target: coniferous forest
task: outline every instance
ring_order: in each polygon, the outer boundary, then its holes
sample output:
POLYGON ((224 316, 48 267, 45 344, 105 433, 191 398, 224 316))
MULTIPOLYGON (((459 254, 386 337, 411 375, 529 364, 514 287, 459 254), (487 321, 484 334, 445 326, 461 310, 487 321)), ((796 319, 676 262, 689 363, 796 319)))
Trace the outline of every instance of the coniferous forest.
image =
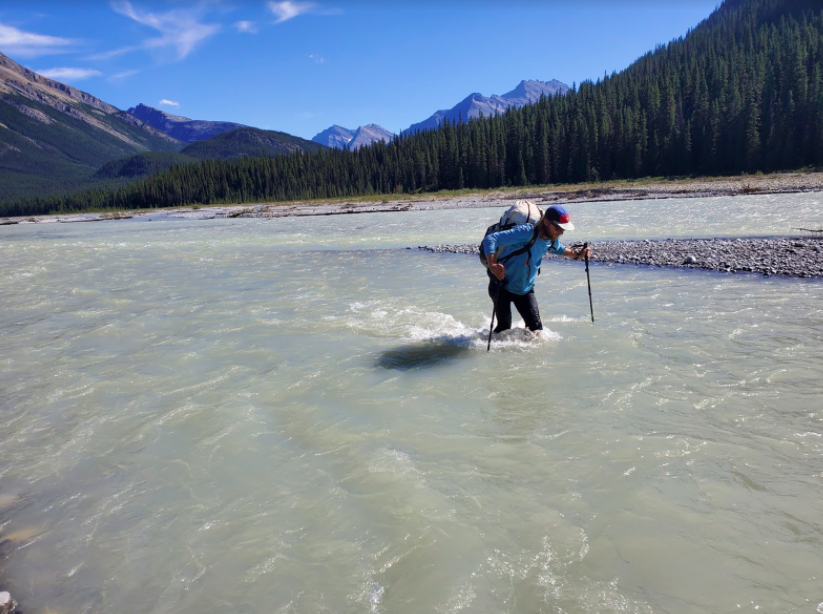
POLYGON ((442 125, 439 129, 407 136, 354 151, 336 150, 228 161, 215 159, 176 167, 125 187, 0 205, 0 214, 14 215, 107 208, 134 208, 345 197, 363 195, 576 182, 659 176, 722 175, 823 166, 823 3, 812 0, 726 0, 720 8, 685 36, 646 54, 622 72, 581 84, 566 95, 554 97, 494 117, 442 125))

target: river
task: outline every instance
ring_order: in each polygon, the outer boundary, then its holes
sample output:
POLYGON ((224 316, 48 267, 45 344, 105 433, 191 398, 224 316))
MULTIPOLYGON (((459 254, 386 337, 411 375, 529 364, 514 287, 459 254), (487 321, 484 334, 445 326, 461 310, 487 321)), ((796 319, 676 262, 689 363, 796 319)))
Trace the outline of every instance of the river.
MULTIPOLYGON (((332 612, 823 612, 823 281, 611 265, 591 265, 595 324, 591 323, 583 263, 546 261, 536 288, 546 330, 539 339, 517 330, 498 336, 485 351, 491 305, 477 257, 405 249, 424 244, 477 242, 501 208, 274 219, 170 220, 23 225, 0 227, 0 589, 11 591, 27 612, 207 613, 332 612)), ((823 227, 823 194, 579 204, 568 207, 577 226, 567 240, 787 235, 794 227, 823 227)))

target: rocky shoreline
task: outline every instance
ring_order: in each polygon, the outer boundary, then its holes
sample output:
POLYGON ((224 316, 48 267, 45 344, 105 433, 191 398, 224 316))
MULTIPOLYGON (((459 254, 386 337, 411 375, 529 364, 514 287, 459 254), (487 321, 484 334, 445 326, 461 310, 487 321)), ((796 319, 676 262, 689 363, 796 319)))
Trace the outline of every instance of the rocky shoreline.
POLYGON ((336 202, 299 202, 201 206, 106 213, 86 213, 15 217, 0 217, 0 225, 59 222, 68 223, 131 219, 150 220, 188 219, 199 220, 234 218, 272 218, 384 212, 416 211, 506 206, 516 199, 530 199, 542 206, 573 203, 682 198, 704 198, 726 196, 823 192, 823 172, 799 172, 780 174, 671 180, 651 179, 554 186, 540 186, 516 189, 494 190, 463 195, 424 194, 402 197, 376 197, 370 200, 365 199, 343 200, 336 202))
MULTIPOLYGON (((755 273, 767 276, 785 276, 806 278, 823 277, 823 237, 787 237, 779 238, 680 239, 628 241, 600 241, 588 243, 594 253, 591 262, 596 262, 659 267, 675 267, 733 273, 755 273)), ((419 246, 418 249, 439 253, 477 254, 478 246, 474 244, 459 245, 419 246)))

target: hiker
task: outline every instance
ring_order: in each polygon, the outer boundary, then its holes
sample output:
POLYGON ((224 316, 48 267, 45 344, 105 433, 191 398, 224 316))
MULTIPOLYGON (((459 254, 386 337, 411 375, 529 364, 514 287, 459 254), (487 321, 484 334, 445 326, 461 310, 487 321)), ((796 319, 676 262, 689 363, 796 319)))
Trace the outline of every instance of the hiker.
POLYGON ((487 255, 490 280, 488 291, 492 301, 496 301, 497 325, 493 332, 502 332, 512 327, 511 303, 513 303, 530 331, 543 330, 534 289, 534 284, 540 268, 542 259, 547 252, 575 259, 591 256, 591 250, 587 247, 578 251, 566 247, 558 241, 565 231, 574 229, 569 213, 563 206, 556 205, 548 208, 536 224, 523 224, 510 229, 488 234, 483 241, 483 249, 487 255), (511 254, 529 243, 535 235, 535 226, 538 233, 530 250, 507 259, 507 254, 511 254), (500 254, 495 254, 498 248, 507 248, 500 254))

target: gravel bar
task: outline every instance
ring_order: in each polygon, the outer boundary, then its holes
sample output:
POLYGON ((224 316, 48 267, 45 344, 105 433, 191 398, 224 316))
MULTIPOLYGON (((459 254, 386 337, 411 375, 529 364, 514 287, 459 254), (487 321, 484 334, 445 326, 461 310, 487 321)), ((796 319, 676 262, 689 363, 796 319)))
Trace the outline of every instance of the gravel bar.
MULTIPOLYGON (((593 253, 592 262, 698 269, 734 273, 746 272, 762 274, 766 276, 823 277, 823 238, 813 237, 787 237, 782 238, 679 239, 626 241, 601 241, 588 243, 593 253)), ((439 253, 478 254, 478 244, 419 246, 418 249, 439 253)))

